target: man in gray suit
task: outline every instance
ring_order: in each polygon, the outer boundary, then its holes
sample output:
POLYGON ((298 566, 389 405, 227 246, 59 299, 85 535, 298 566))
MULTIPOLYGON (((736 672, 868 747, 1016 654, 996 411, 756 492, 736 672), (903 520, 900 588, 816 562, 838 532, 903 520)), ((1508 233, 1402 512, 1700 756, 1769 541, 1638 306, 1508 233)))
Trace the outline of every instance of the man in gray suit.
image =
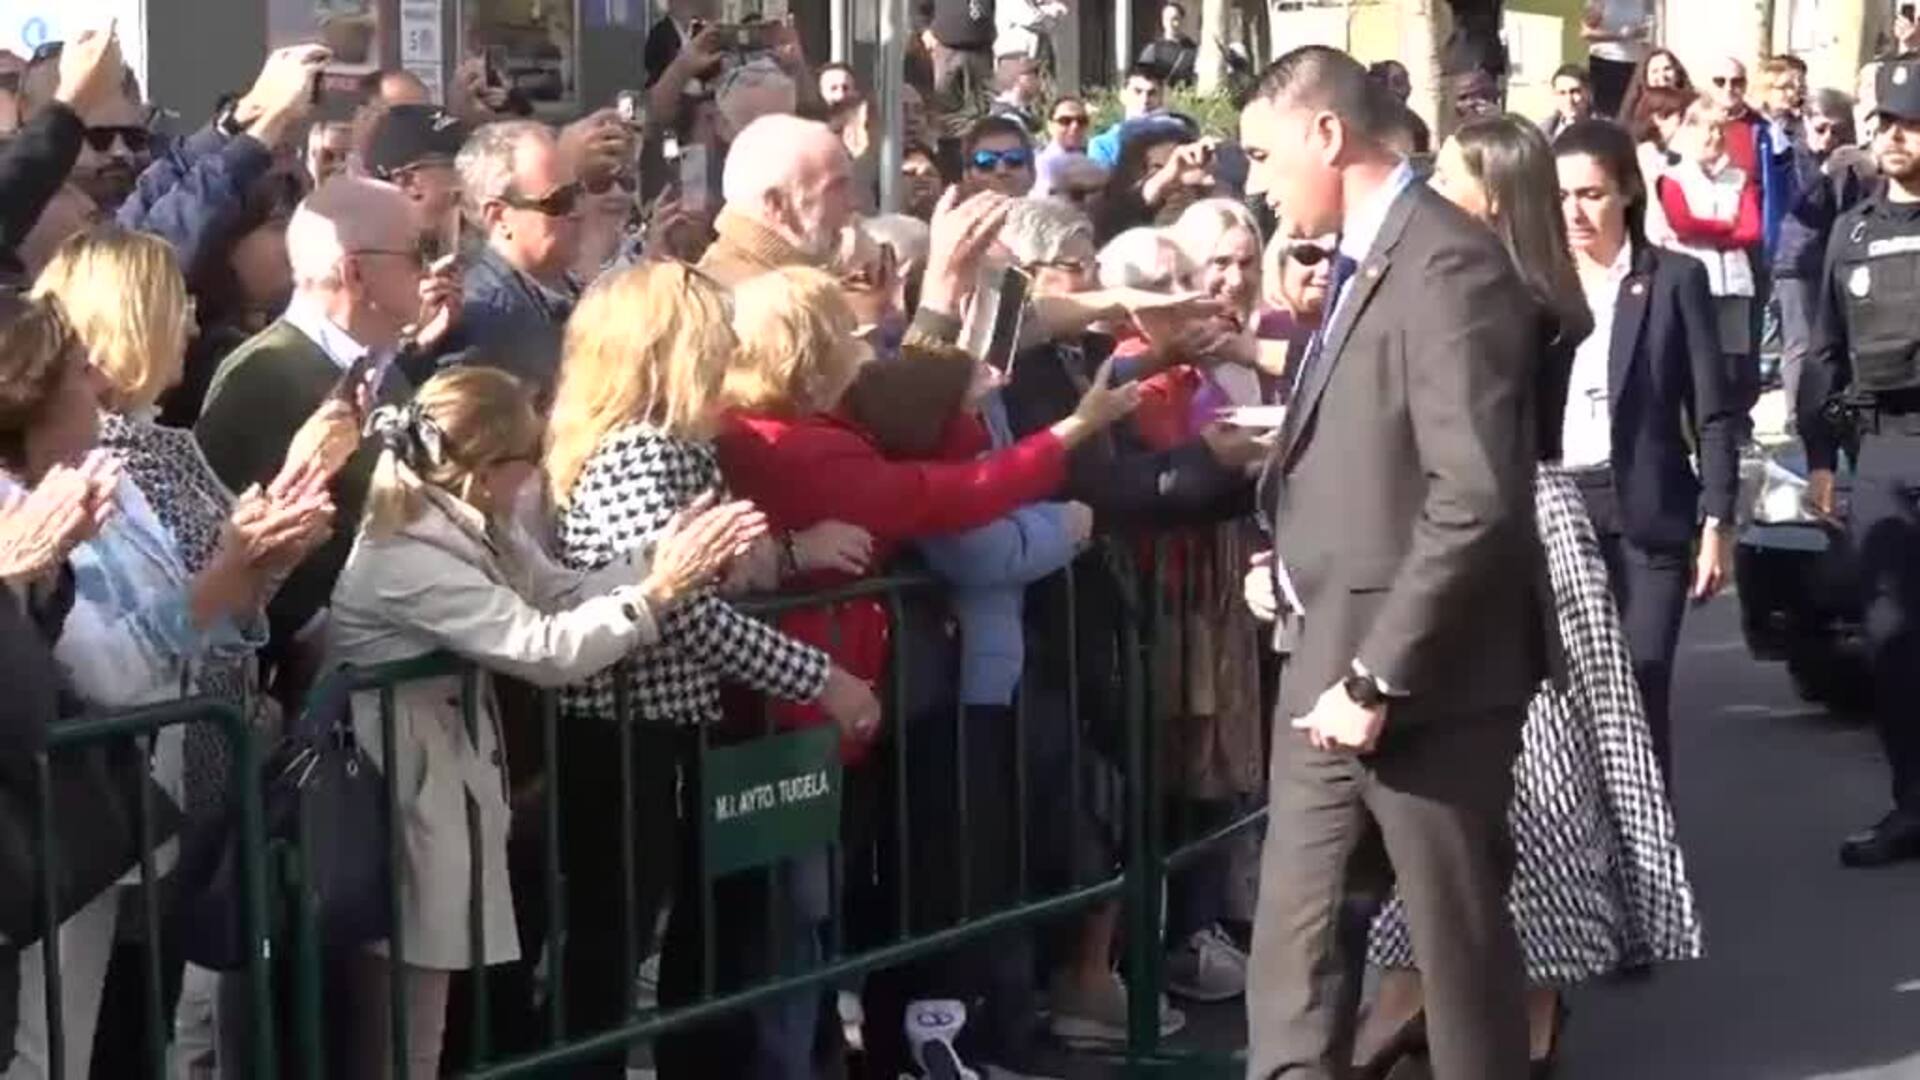
POLYGON ((1249 981, 1250 1080, 1348 1077, 1364 939, 1338 917, 1344 897, 1360 883, 1396 878, 1422 967, 1433 1075, 1440 1080, 1510 1080, 1529 1071, 1521 957, 1504 901, 1511 860, 1506 814, 1527 700, 1548 670, 1544 560, 1532 514, 1534 312, 1496 237, 1422 185, 1383 140, 1397 107, 1345 53, 1306 46, 1270 65, 1240 120, 1254 193, 1262 193, 1297 235, 1341 235, 1324 328, 1303 356, 1290 411, 1263 479, 1263 505, 1272 512, 1276 575, 1292 649, 1282 680, 1271 765, 1271 804, 1249 981))

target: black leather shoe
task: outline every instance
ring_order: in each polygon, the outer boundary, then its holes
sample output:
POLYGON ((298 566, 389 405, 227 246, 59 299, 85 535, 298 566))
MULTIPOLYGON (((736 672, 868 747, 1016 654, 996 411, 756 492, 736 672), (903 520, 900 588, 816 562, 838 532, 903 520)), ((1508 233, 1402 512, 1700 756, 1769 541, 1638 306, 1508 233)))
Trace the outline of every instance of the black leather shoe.
POLYGON ((1870 868, 1884 866, 1907 860, 1920 859, 1920 814, 1897 808, 1871 828, 1848 837, 1843 843, 1840 854, 1842 865, 1854 868, 1870 868))

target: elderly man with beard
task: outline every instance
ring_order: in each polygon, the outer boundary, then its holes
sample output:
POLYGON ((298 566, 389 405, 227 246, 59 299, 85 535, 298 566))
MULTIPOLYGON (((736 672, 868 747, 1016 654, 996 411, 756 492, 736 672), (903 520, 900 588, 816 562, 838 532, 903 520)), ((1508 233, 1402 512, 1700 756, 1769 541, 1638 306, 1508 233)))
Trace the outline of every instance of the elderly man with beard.
MULTIPOLYGON (((698 267, 729 289, 768 271, 794 264, 828 269, 839 249, 842 232, 854 221, 853 163, 841 139, 824 124, 788 115, 770 115, 754 121, 738 133, 727 158, 722 184, 725 203, 714 224, 717 237, 698 267)), ((897 354, 866 363, 845 398, 845 410, 892 456, 919 457, 933 453, 948 422, 963 403, 973 375, 973 357, 956 346, 960 328, 959 316, 973 283, 968 275, 949 269, 947 257, 962 236, 999 229, 1010 200, 989 191, 959 204, 953 192, 945 196, 935 214, 930 260, 914 320, 897 354)))

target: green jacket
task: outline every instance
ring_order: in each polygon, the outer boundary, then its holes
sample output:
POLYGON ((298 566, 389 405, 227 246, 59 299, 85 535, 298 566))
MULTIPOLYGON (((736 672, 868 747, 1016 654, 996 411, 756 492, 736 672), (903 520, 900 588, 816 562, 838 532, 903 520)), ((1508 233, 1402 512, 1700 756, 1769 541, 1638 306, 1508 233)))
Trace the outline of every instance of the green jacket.
MULTIPOLYGON (((194 434, 216 474, 236 494, 255 484, 267 485, 279 471, 287 449, 299 428, 317 410, 344 374, 339 365, 302 331, 279 319, 226 356, 215 373, 194 434)), ((267 606, 274 644, 283 645, 326 606, 357 531, 379 449, 375 442, 364 443, 335 478, 331 489, 336 511, 333 536, 296 569, 267 606)), ((381 404, 403 399, 412 391, 398 376, 386 381, 381 404)))

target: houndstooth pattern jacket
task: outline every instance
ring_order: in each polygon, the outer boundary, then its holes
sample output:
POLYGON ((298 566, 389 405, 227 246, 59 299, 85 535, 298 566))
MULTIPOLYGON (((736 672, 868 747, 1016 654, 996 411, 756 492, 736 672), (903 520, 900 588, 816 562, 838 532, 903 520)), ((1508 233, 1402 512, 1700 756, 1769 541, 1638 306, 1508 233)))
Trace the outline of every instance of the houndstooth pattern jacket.
MULTIPOLYGON (((1552 467, 1541 467, 1535 486, 1537 517, 1548 556, 1559 630, 1566 648, 1569 682, 1566 692, 1544 685, 1529 706, 1510 809, 1516 864, 1508 901, 1531 983, 1561 987, 1644 964, 1699 958, 1702 953, 1702 931, 1674 824, 1597 540, 1574 482, 1552 467)), ((1417 966, 1403 908, 1397 895, 1378 916, 1372 930, 1368 960, 1387 969, 1417 966)))
MULTIPOLYGON (((628 662, 563 691, 562 708, 575 715, 615 716, 615 678, 628 677, 634 715, 648 722, 685 724, 714 722, 721 716, 720 684, 723 677, 771 696, 794 701, 811 701, 824 689, 830 661, 823 651, 801 643, 744 614, 708 590, 685 599, 660 621, 660 642, 636 651, 628 662)), ((722 488, 723 482, 712 448, 671 436, 641 424, 628 424, 604 436, 560 511, 557 536, 563 565, 589 572, 649 543, 675 513, 706 492, 722 488)))

